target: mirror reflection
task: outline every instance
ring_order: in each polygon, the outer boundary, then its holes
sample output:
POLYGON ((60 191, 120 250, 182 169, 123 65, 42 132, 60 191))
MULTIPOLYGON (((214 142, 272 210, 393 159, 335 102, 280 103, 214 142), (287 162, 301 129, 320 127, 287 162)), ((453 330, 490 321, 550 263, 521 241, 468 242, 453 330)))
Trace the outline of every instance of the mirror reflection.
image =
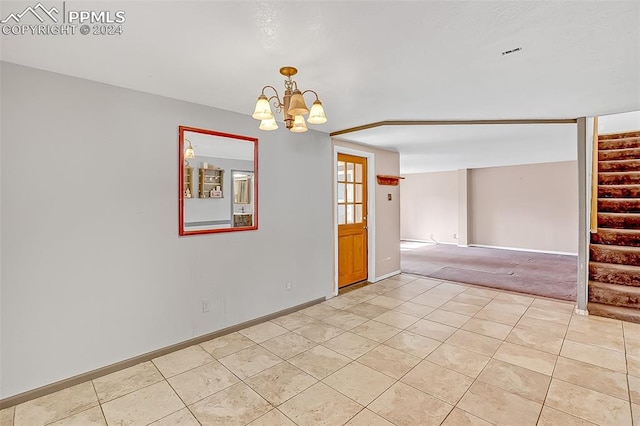
POLYGON ((255 172, 257 159, 257 139, 207 130, 180 126, 180 235, 184 235, 257 229, 257 181, 255 172))

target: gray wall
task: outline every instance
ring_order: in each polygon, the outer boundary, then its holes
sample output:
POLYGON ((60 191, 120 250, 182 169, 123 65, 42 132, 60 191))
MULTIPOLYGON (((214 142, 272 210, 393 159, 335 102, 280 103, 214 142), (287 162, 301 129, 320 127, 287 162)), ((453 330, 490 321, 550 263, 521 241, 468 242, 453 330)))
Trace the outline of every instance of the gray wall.
POLYGON ((247 116, 2 62, 1 67, 1 300, 0 399, 43 385, 330 294, 333 286, 331 143, 329 136, 314 131, 294 135, 283 129, 273 132, 260 132, 256 121, 247 116), (259 231, 178 237, 178 125, 186 125, 259 138, 259 231), (211 312, 201 313, 201 300, 208 298, 211 312), (310 194, 302 202, 289 194, 310 194), (285 292, 285 282, 293 281, 293 291, 285 292))

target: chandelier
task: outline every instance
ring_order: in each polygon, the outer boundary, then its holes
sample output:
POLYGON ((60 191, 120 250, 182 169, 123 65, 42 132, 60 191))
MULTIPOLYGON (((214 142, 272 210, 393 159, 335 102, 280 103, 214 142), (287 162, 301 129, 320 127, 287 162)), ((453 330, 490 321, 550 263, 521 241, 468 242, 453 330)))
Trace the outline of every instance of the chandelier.
POLYGON ((304 132, 308 131, 305 121, 304 115, 309 114, 307 121, 312 124, 322 124, 327 121, 322 104, 320 101, 316 92, 312 90, 306 90, 301 92, 296 83, 291 77, 297 74, 297 69, 293 67, 288 66, 280 68, 280 73, 287 78, 284 82, 285 89, 283 100, 281 100, 277 91, 273 86, 264 86, 261 94, 258 98, 252 117, 262 121, 258 129, 265 130, 274 130, 278 128, 275 118, 272 112, 270 103, 272 100, 277 113, 283 113, 284 121, 287 129, 293 132, 304 132), (303 95, 308 92, 315 94, 315 98, 310 111, 306 106, 303 95), (265 94, 265 90, 269 88, 275 92, 275 95, 268 98, 265 94))

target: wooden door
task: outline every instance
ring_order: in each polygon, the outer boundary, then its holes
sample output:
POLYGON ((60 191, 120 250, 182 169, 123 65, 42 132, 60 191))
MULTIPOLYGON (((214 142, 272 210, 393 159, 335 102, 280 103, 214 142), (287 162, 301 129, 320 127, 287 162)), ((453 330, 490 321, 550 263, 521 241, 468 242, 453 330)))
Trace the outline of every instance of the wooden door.
POLYGON ((338 288, 367 279, 368 270, 367 263, 368 250, 367 235, 367 164, 366 158, 343 154, 338 154, 337 189, 338 208, 337 212, 338 230, 338 288))

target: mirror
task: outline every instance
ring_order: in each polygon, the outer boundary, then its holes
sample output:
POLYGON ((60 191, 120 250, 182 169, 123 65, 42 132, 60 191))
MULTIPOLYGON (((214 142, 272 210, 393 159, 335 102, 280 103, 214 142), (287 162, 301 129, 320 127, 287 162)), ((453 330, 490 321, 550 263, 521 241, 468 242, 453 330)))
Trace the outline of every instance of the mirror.
POLYGON ((257 229, 258 210, 257 165, 257 148, 258 140, 254 138, 189 127, 179 126, 179 235, 193 235, 210 233, 253 230, 257 229))

